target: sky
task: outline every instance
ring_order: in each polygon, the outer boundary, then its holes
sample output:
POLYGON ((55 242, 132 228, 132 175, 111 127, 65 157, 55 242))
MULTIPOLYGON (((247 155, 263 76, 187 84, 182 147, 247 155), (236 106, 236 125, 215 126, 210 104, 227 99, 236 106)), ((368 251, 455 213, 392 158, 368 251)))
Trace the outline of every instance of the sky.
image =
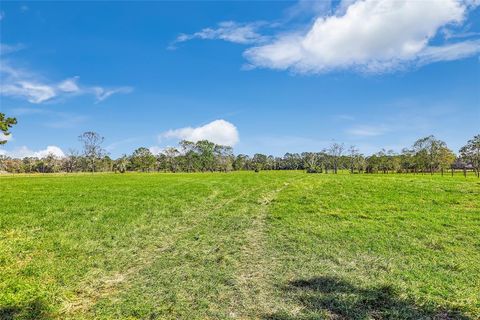
POLYGON ((19 124, 12 128, 8 143, 0 147, 0 154, 14 157, 43 156, 49 153, 61 156, 73 149, 80 150, 79 135, 86 131, 95 131, 105 137, 104 146, 113 158, 129 154, 139 147, 147 147, 156 153, 182 139, 193 140, 207 139, 217 143, 234 146, 234 153, 282 155, 287 152, 320 151, 334 141, 356 146, 367 155, 384 148, 398 151, 413 144, 416 139, 432 134, 441 139, 455 152, 480 130, 480 0, 397 1, 383 0, 344 0, 340 1, 273 1, 113 2, 0 2, 0 112, 17 118, 19 124))

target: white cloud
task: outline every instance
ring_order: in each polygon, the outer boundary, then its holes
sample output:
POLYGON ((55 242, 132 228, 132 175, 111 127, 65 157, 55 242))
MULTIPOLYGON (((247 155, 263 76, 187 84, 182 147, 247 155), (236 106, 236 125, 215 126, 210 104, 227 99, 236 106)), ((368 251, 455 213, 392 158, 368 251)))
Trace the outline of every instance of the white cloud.
POLYGON ((130 93, 133 89, 130 87, 120 87, 108 88, 97 86, 87 86, 78 84, 79 76, 68 78, 59 82, 55 82, 47 80, 43 77, 33 72, 18 68, 12 65, 11 61, 7 60, 3 56, 23 48, 24 47, 19 45, 13 46, 4 44, 0 44, 0 53, 2 56, 2 62, 0 66, 0 76, 3 80, 0 84, 0 95, 24 99, 33 104, 37 104, 49 101, 58 98, 89 94, 95 97, 96 102, 101 102, 108 98, 114 94, 123 93, 130 93))
POLYGON ((59 83, 57 87, 58 87, 58 89, 64 92, 70 92, 68 93, 76 92, 80 91, 80 89, 76 82, 77 82, 78 77, 74 77, 74 78, 67 79, 59 83))
POLYGON ((439 29, 447 25, 457 25, 463 22, 470 7, 477 4, 461 0, 418 1, 365 0, 352 3, 348 1, 343 3, 346 9, 339 10, 336 15, 317 18, 309 30, 305 32, 294 32, 278 35, 275 40, 269 43, 251 48, 245 51, 244 55, 252 66, 294 71, 302 73, 319 73, 333 70, 352 69, 363 72, 379 72, 392 71, 413 64, 423 64, 443 60, 450 60, 466 57, 480 52, 479 41, 471 41, 467 43, 448 44, 444 46, 434 47, 429 46, 429 42, 434 38, 439 29))
POLYGON ((27 81, 16 81, 0 85, 0 95, 9 96, 19 97, 23 98, 32 103, 41 103, 50 99, 56 96, 56 93, 54 88, 48 85, 41 84, 27 81))
POLYGON ((34 151, 25 146, 21 146, 16 148, 11 151, 4 150, 0 150, 0 154, 14 158, 22 158, 29 157, 44 158, 50 155, 52 155, 58 158, 62 158, 66 156, 63 151, 59 147, 55 146, 49 146, 45 149, 34 151))
POLYGON ((234 146, 239 140, 239 136, 237 128, 231 123, 224 120, 216 120, 199 127, 188 127, 166 131, 159 136, 160 140, 164 138, 171 138, 191 141, 196 142, 202 140, 208 140, 217 144, 229 146, 234 146))
POLYGON ((426 48, 418 55, 419 64, 426 64, 434 62, 443 61, 450 61, 459 59, 471 56, 480 52, 480 40, 470 40, 466 41, 453 44, 441 46, 430 46, 426 48))
POLYGON ((97 102, 101 102, 109 97, 114 94, 121 93, 125 93, 123 94, 129 93, 133 91, 133 88, 129 87, 123 87, 110 89, 106 89, 101 87, 94 87, 91 89, 95 96, 97 102))
POLYGON ((265 24, 261 22, 247 23, 239 23, 232 21, 219 22, 218 28, 205 28, 198 32, 191 34, 180 34, 169 48, 174 50, 175 44, 195 39, 223 40, 225 41, 242 44, 251 44, 265 42, 268 38, 258 33, 259 28, 265 24))

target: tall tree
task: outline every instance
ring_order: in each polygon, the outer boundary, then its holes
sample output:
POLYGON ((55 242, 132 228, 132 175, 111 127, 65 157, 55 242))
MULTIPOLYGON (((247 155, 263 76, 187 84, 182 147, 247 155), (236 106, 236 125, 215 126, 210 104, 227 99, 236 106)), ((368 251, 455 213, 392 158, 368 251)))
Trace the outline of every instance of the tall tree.
POLYGON ((163 158, 164 157, 160 157, 156 160, 158 161, 158 159, 166 161, 165 162, 165 168, 172 172, 177 172, 178 170, 178 159, 177 159, 180 154, 178 150, 176 148, 172 147, 167 147, 162 153, 166 156, 163 158))
POLYGON ((207 140, 203 140, 196 142, 195 147, 195 148, 199 156, 200 167, 202 171, 214 171, 215 167, 215 144, 207 140))
POLYGON ((301 154, 303 159, 304 164, 304 168, 306 169, 308 173, 315 173, 318 171, 317 168, 317 160, 318 154, 314 152, 305 152, 301 154))
POLYGON ((156 160, 155 156, 153 155, 149 149, 144 147, 139 147, 141 148, 136 149, 133 154, 131 158, 132 165, 133 165, 136 170, 140 170, 143 172, 149 171, 154 168, 154 167, 156 160))
POLYGON ((97 160, 103 157, 106 153, 102 146, 104 141, 104 137, 95 132, 89 131, 79 136, 79 140, 82 144, 83 148, 83 153, 87 161, 91 171, 95 172, 97 160))
POLYGON ((79 155, 77 151, 72 149, 70 149, 67 155, 63 161, 63 166, 65 171, 68 172, 74 172, 78 169, 79 161, 79 155))
POLYGON ((232 170, 233 166, 234 156, 232 147, 229 146, 215 145, 214 152, 216 164, 216 168, 220 171, 227 172, 232 170))
POLYGON ((240 154, 238 155, 237 155, 233 163, 233 169, 238 171, 239 170, 243 170, 248 169, 247 164, 248 166, 249 159, 248 155, 240 154))
POLYGON ((184 162, 185 171, 190 172, 191 172, 195 171, 196 167, 198 164, 198 155, 196 151, 196 147, 194 142, 189 141, 185 140, 181 140, 179 144, 181 148, 181 152, 183 155, 184 159, 183 164, 184 162))
POLYGON ((267 156, 263 154, 258 154, 258 153, 254 155, 251 161, 252 163, 253 169, 256 171, 254 172, 259 172, 259 171, 264 169, 267 163, 267 156))
POLYGON ((332 159, 334 173, 337 174, 338 170, 339 162, 339 160, 342 155, 344 150, 344 146, 343 143, 341 144, 334 142, 329 147, 328 152, 332 159))
POLYGON ((356 166, 356 164, 358 161, 359 154, 359 150, 353 145, 351 145, 348 150, 349 154, 350 168, 350 172, 353 174, 355 170, 356 166))
MULTIPOLYGON (((0 133, 2 133, 2 135, 6 137, 10 135, 9 129, 14 125, 18 123, 17 122, 16 118, 12 118, 8 117, 3 113, 0 113, 0 133)), ((0 137, 0 145, 2 145, 6 143, 8 139, 0 137)))
POLYGON ((460 149, 460 153, 463 160, 468 163, 471 164, 475 171, 478 178, 479 177, 480 179, 480 134, 478 134, 468 141, 467 144, 460 149))
POLYGON ((422 168, 424 170, 428 170, 432 174, 439 169, 440 165, 440 157, 442 153, 442 149, 447 148, 446 144, 444 141, 437 139, 432 135, 419 139, 414 143, 413 149, 415 150, 418 163, 422 168))

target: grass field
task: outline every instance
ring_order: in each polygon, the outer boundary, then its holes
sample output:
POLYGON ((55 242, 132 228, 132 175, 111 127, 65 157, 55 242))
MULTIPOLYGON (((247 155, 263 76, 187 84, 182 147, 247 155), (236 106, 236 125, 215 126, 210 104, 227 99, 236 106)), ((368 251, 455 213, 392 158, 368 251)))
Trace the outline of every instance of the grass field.
POLYGON ((225 174, 136 174, 60 175, 0 177, 0 319, 367 319, 480 319, 480 180, 473 177, 394 175, 310 175, 299 172, 238 172, 225 174))

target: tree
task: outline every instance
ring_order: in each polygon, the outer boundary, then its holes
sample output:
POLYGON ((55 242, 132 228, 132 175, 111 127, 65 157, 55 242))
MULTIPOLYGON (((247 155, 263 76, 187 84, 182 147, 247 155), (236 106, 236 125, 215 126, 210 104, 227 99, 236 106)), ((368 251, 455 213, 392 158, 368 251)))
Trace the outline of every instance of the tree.
POLYGON ((334 172, 336 175, 338 171, 338 168, 339 160, 342 155, 344 150, 344 146, 343 143, 341 144, 335 142, 331 144, 328 150, 329 155, 332 157, 332 160, 334 172))
POLYGON ((258 153, 253 156, 252 160, 253 170, 254 168, 255 172, 259 172, 259 171, 264 169, 266 165, 267 161, 267 156, 263 154, 258 154, 258 153))
POLYGON ((247 166, 249 159, 248 155, 240 154, 238 155, 237 155, 232 165, 233 165, 233 169, 238 171, 239 170, 244 170, 249 168, 247 166))
POLYGON ((316 173, 318 172, 317 167, 317 153, 311 152, 305 152, 301 154, 303 159, 304 165, 304 167, 307 171, 307 173, 316 173))
POLYGON ((196 141, 195 147, 197 154, 198 152, 200 168, 203 171, 214 171, 215 167, 215 145, 214 143, 207 140, 201 140, 197 142, 196 141))
POLYGON ((78 151, 71 149, 70 149, 66 157, 63 161, 63 166, 65 171, 70 173, 78 170, 79 160, 79 156, 78 151))
POLYGON ((468 163, 471 164, 475 171, 478 178, 479 177, 480 179, 480 134, 476 135, 472 138, 472 139, 467 142, 467 144, 460 149, 460 153, 462 160, 463 160, 468 163))
POLYGON ((0 113, 0 132, 5 138, 0 137, 0 145, 4 145, 7 141, 6 137, 10 135, 9 129, 14 125, 18 123, 17 122, 16 118, 13 118, 7 117, 4 113, 0 113))
POLYGON ((150 150, 144 147, 139 147, 141 148, 136 149, 133 154, 131 158, 131 161, 134 168, 138 170, 141 170, 142 172, 149 171, 154 167, 156 160, 155 156, 150 152, 150 150))
POLYGON ((302 160, 301 156, 297 153, 287 153, 284 155, 284 159, 285 169, 292 170, 298 170, 300 167, 302 160))
POLYGON ((413 148, 415 151, 415 157, 416 155, 418 165, 424 170, 428 170, 432 174, 439 169, 440 165, 440 159, 441 155, 444 151, 441 150, 447 148, 447 147, 445 142, 435 138, 432 134, 430 136, 419 139, 415 142, 413 148))
POLYGON ((196 147, 194 142, 189 141, 185 140, 181 140, 179 144, 184 158, 184 163, 185 169, 187 172, 191 172, 195 171, 196 167, 198 164, 198 155, 196 151, 196 147))
POLYGON ((442 177, 443 175, 445 170, 448 170, 452 165, 455 162, 456 158, 455 154, 448 148, 446 147, 442 147, 439 151, 438 157, 438 161, 439 167, 441 171, 442 177))
POLYGON ((162 152, 165 156, 164 160, 165 162, 165 169, 167 169, 171 171, 172 172, 177 172, 178 166, 177 158, 180 154, 178 150, 176 148, 172 147, 168 147, 162 152))
POLYGON ((232 147, 229 146, 215 145, 214 152, 214 154, 216 162, 216 168, 220 171, 227 172, 232 170, 233 161, 234 161, 233 151, 232 147))
POLYGON ((350 168, 350 172, 353 174, 357 165, 359 154, 359 150, 353 145, 352 144, 349 148, 348 153, 349 151, 350 168))
POLYGON ((95 132, 89 131, 84 133, 78 137, 83 146, 83 153, 92 172, 95 172, 96 166, 96 161, 101 158, 106 154, 106 151, 102 148, 102 144, 105 138, 95 132))
POLYGON ((125 173, 127 171, 128 165, 129 164, 128 157, 125 155, 122 156, 122 157, 114 161, 114 163, 113 168, 115 172, 125 173))

